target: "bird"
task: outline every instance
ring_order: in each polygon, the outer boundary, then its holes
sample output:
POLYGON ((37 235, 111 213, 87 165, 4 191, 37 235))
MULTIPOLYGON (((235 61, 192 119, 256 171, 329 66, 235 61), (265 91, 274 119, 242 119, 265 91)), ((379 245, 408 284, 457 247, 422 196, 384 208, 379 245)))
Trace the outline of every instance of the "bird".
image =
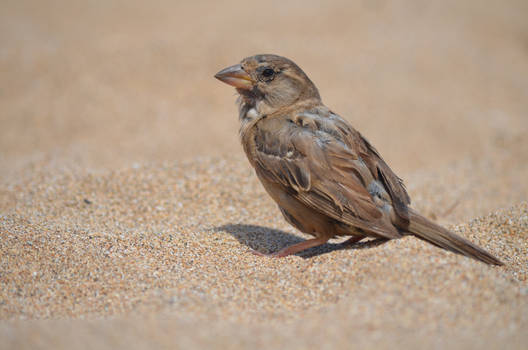
POLYGON ((239 63, 221 70, 214 76, 219 80, 236 88, 240 126, 239 135, 245 153, 258 178, 266 191, 277 204, 286 221, 300 231, 314 237, 268 254, 254 251, 257 255, 284 257, 324 244, 330 239, 343 236, 350 237, 342 244, 351 245, 368 237, 383 240, 397 239, 407 235, 412 235, 440 247, 491 265, 504 265, 501 261, 477 245, 428 219, 410 207, 411 201, 403 182, 390 168, 373 145, 343 118, 324 105, 317 87, 300 67, 288 58, 271 54, 259 54, 245 58, 239 63))

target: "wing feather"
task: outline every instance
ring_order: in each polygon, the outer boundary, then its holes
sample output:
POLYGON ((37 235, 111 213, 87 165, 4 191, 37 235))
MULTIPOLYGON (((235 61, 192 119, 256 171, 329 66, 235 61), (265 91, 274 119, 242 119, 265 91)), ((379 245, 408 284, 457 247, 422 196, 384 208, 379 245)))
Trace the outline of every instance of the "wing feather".
POLYGON ((317 123, 319 128, 314 130, 312 123, 308 129, 286 120, 279 125, 275 124, 267 128, 265 124, 259 126, 255 132, 255 144, 260 145, 255 154, 255 167, 258 173, 267 180, 283 185, 293 196, 306 205, 334 219, 349 225, 360 228, 381 237, 392 238, 400 236, 397 229, 383 218, 383 212, 379 209, 365 185, 373 177, 357 152, 347 145, 345 134, 342 140, 333 133, 321 129, 324 123, 317 123))

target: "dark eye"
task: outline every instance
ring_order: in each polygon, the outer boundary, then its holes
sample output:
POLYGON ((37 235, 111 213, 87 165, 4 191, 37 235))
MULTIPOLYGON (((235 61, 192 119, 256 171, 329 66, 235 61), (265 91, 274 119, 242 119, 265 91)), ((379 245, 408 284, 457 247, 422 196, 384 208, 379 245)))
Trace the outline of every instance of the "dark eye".
POLYGON ((274 75, 274 70, 270 68, 267 68, 263 70, 262 75, 264 77, 268 78, 274 75))

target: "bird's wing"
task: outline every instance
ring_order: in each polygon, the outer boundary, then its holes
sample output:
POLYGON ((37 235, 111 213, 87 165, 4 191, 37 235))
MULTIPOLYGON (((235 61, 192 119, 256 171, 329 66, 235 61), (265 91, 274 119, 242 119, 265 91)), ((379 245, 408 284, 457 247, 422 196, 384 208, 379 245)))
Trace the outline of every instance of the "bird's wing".
POLYGON ((410 198, 407 192, 402 179, 398 177, 386 163, 375 148, 361 134, 346 123, 343 119, 333 113, 330 118, 340 131, 342 136, 349 147, 357 150, 358 154, 368 167, 373 177, 382 184, 390 196, 393 208, 400 219, 407 222, 409 217, 408 208, 410 204, 410 198))
POLYGON ((256 172, 266 180, 283 185, 290 194, 306 205, 336 220, 372 233, 381 237, 392 238, 401 237, 397 229, 383 218, 384 213, 377 206, 367 188, 373 177, 370 170, 359 154, 357 150, 349 146, 345 136, 339 128, 318 116, 305 114, 292 117, 269 118, 256 124, 254 132, 256 150, 254 154, 256 172))

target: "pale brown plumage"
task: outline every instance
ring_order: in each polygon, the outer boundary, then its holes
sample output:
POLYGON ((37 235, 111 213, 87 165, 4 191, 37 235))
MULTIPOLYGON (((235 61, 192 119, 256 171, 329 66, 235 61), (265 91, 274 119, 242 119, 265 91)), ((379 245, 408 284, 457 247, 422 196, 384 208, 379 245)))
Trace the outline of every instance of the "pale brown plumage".
POLYGON ((323 243, 336 236, 352 236, 347 242, 356 242, 368 236, 389 239, 399 238, 410 233, 443 248, 481 260, 489 264, 502 265, 498 259, 466 240, 424 218, 409 207, 410 199, 401 179, 396 176, 372 145, 343 119, 323 105, 316 87, 301 69, 292 61, 276 55, 257 55, 244 59, 240 64, 226 68, 215 75, 219 79, 236 87, 239 93, 240 135, 245 152, 258 177, 268 193, 277 203, 286 220, 300 231, 313 235, 315 238, 283 249, 272 256, 286 256, 323 243))

